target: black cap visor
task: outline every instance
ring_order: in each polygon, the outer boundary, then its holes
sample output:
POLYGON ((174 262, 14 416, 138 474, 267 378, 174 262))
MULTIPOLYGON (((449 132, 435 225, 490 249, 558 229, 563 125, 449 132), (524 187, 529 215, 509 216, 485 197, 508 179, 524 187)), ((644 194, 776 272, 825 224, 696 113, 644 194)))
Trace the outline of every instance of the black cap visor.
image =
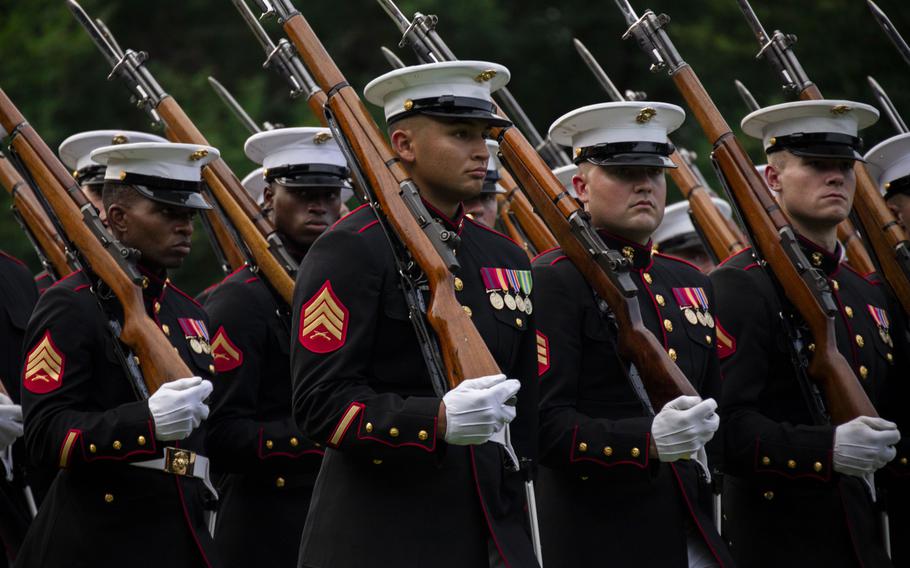
POLYGON ((417 114, 453 120, 480 120, 494 127, 505 127, 513 125, 510 121, 496 114, 496 107, 494 103, 482 99, 445 95, 438 97, 410 100, 409 108, 387 119, 389 125, 397 121, 417 114))
POLYGON ((587 162, 602 166, 649 167, 672 168, 678 167, 668 158, 676 149, 671 143, 636 142, 620 142, 618 143, 609 143, 583 148, 573 161, 577 164, 587 162))
POLYGON ((300 164, 269 168, 265 177, 268 182, 274 181, 288 188, 346 188, 350 187, 349 181, 350 171, 345 167, 328 164, 300 164))
POLYGON ((782 150, 786 150, 795 155, 807 158, 815 158, 859 161, 865 163, 866 161, 860 152, 862 148, 862 142, 860 138, 844 134, 834 133, 797 133, 791 135, 776 137, 773 144, 766 149, 766 154, 771 154, 782 150))
POLYGON ((186 208, 200 210, 209 210, 213 208, 199 191, 189 191, 159 188, 151 186, 131 184, 137 191, 141 195, 153 201, 169 205, 186 208))
POLYGON ((887 183, 885 192, 884 199, 889 199, 899 194, 910 195, 910 175, 898 178, 887 183))

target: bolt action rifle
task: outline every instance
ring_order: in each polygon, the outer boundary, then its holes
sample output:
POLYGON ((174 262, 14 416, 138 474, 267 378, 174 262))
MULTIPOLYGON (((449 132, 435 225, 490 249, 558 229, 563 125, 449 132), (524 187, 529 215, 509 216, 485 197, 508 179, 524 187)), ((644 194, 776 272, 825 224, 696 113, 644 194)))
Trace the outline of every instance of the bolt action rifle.
MULTIPOLYGON (((203 177, 217 203, 224 210, 249 253, 245 255, 238 242, 226 235, 222 245, 227 245, 226 252, 232 250, 231 264, 239 266, 248 260, 286 302, 292 302, 294 281, 298 265, 289 254, 273 226, 262 214, 258 206, 244 189, 239 180, 221 158, 203 167, 203 177)), ((174 98, 166 94, 146 67, 147 53, 130 50, 122 50, 110 34, 103 31, 74 0, 66 0, 76 19, 85 29, 112 68, 109 78, 117 76, 123 79, 132 93, 138 107, 146 111, 155 122, 164 124, 168 138, 175 142, 210 145, 174 98)))
POLYGON ((32 245, 46 273, 55 281, 69 275, 73 270, 74 257, 67 244, 61 237, 36 194, 13 164, 4 155, 0 154, 0 183, 12 197, 14 214, 32 245))
MULTIPOLYGON (((910 243, 883 199, 876 185, 862 162, 857 162, 854 168, 856 175, 856 192, 853 206, 866 241, 870 244, 884 278, 906 312, 910 315, 910 243)), ((819 88, 810 80, 801 66, 793 50, 793 46, 796 42, 796 36, 776 31, 771 36, 767 34, 747 0, 736 0, 760 45, 760 50, 757 57, 765 57, 780 77, 785 91, 797 95, 802 100, 818 100, 823 98, 819 88)))
MULTIPOLYGON (((847 253, 847 262, 861 274, 866 275, 875 271, 875 266, 866 249, 859 234, 850 218, 845 218, 837 227, 837 239, 845 246, 847 253)), ((733 80, 736 88, 749 111, 753 112, 761 108, 757 101, 745 85, 740 80, 733 80)))
MULTIPOLYGON (((683 149, 675 149, 670 158, 677 167, 668 172, 685 199, 689 201, 690 211, 694 225, 707 246, 706 248, 715 264, 744 249, 745 245, 742 236, 732 230, 730 225, 712 200, 702 176, 698 175, 690 166, 690 162, 685 158, 683 149)), ((622 101, 626 100, 594 57, 581 41, 574 39, 575 48, 598 82, 613 101, 622 101)))
MULTIPOLYGON (((697 396, 697 392, 650 331, 644 326, 636 296, 637 289, 629 274, 630 262, 616 251, 608 248, 590 224, 588 216, 566 190, 531 144, 518 128, 492 128, 491 137, 498 139, 501 162, 530 199, 566 254, 613 313, 617 324, 618 352, 623 359, 631 362, 647 393, 646 403, 658 411, 667 402, 683 394, 697 396)), ((421 59, 427 61, 454 60, 454 56, 434 29, 427 33, 417 21, 410 23, 390 0, 379 1, 410 34, 406 39, 421 59)))
POLYGON ((193 374, 175 351, 167 338, 155 322, 147 315, 142 294, 142 285, 148 283, 135 265, 138 253, 113 239, 104 227, 96 211, 83 195, 79 185, 1 88, 0 91, 0 132, 11 137, 9 154, 36 184, 77 255, 79 264, 87 268, 107 285, 119 301, 123 309, 123 324, 119 339, 136 353, 141 363, 143 380, 149 393, 154 393, 164 382, 189 376, 193 374))
POLYGON ((910 130, 885 90, 881 86, 873 77, 868 76, 867 79, 880 105, 880 107, 886 115, 897 133, 902 134, 910 132, 910 130))
POLYGON ((835 424, 841 424, 861 415, 875 417, 877 413, 850 366, 838 350, 835 339, 834 316, 837 311, 827 280, 808 260, 798 244, 795 231, 784 213, 777 204, 743 148, 734 135, 691 67, 683 61, 664 28, 670 20, 666 15, 658 16, 648 9, 639 19, 627 0, 615 0, 629 27, 622 38, 633 38, 652 61, 651 71, 667 70, 713 146, 713 161, 726 182, 754 245, 754 252, 765 261, 775 279, 808 328, 816 348, 811 352, 807 370, 809 377, 824 387, 828 413, 835 424))

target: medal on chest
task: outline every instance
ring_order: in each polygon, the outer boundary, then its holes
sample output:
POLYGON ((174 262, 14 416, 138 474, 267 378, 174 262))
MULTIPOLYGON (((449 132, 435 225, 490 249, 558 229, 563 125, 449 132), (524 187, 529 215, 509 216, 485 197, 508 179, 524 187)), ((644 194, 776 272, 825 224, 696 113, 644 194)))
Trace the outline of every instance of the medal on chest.
POLYGON ((713 329, 715 326, 715 321, 709 310, 707 297, 703 288, 699 287, 672 288, 675 299, 687 322, 691 325, 699 325, 713 329))

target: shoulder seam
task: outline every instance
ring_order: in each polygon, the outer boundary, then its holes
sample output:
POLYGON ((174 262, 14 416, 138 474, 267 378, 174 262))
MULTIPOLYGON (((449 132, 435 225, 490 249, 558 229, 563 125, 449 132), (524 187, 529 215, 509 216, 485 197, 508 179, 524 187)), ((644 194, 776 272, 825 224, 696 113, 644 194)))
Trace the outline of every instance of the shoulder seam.
POLYGON ((484 230, 500 237, 507 240, 513 244, 517 247, 522 248, 518 243, 508 236, 499 232, 480 223, 469 217, 465 216, 466 220, 476 226, 484 230))

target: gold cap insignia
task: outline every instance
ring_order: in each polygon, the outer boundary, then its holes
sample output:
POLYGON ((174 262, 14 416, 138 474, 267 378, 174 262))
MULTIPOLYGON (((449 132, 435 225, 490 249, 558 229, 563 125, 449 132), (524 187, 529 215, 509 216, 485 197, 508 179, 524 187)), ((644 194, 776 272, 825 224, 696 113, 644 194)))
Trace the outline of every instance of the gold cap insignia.
POLYGON ((640 110, 637 115, 635 119, 637 123, 642 124, 649 122, 657 113, 657 110, 651 107, 645 107, 640 110))
POLYGON ((192 161, 196 161, 200 160, 208 155, 208 149, 199 149, 192 153, 188 158, 192 161))
POLYGON ((407 98, 404 102, 403 107, 405 111, 409 111, 413 108, 414 104, 412 100, 407 98))
POLYGON ((119 177, 120 181, 124 181, 127 176, 127 172, 125 171, 121 171, 119 175, 119 177))
POLYGON ((823 255, 819 252, 813 252, 811 256, 811 261, 813 265, 817 267, 821 266, 823 258, 823 255))
POLYGON ((76 178, 78 175, 79 171, 74 169, 72 172, 72 177, 76 178))
POLYGON ((771 137, 769 140, 769 146, 774 146, 776 143, 777 142, 776 137, 771 137))
POLYGON ((122 134, 118 134, 111 138, 111 144, 116 145, 128 143, 129 141, 128 137, 122 134))
POLYGON ((323 144, 332 139, 332 134, 325 132, 319 132, 314 135, 313 140, 314 144, 323 144))
POLYGON ((479 83, 485 82, 490 80, 497 75, 497 71, 493 69, 488 69, 483 71, 474 78, 475 81, 479 83))
POLYGON ((630 260, 632 260, 634 256, 634 249, 630 246, 626 246, 624 247, 623 247, 621 253, 622 251, 623 256, 630 260))
POLYGON ((840 104, 831 108, 831 113, 835 115, 842 115, 852 110, 851 106, 844 104, 840 104))
POLYGON ((579 147, 574 149, 574 155, 576 158, 581 154, 582 150, 583 149, 579 147))
POLYGON ((266 179, 268 175, 268 169, 264 168, 263 171, 263 178, 266 179))

